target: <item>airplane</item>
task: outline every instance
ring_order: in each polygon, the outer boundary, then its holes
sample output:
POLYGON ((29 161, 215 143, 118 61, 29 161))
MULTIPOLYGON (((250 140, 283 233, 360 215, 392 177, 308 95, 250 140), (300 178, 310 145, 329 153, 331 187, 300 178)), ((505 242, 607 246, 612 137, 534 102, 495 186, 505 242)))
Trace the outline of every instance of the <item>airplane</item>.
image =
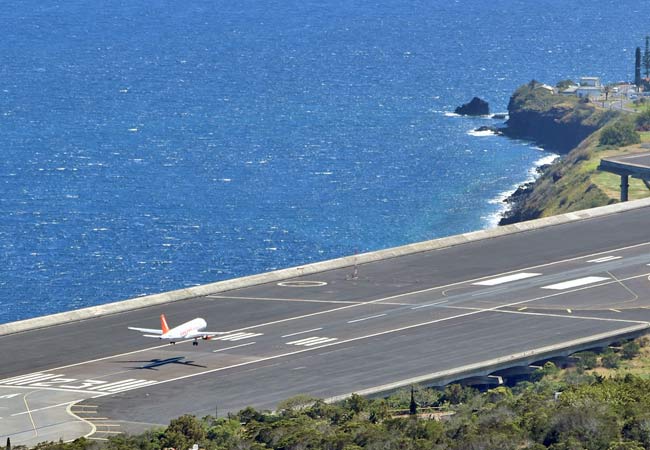
POLYGON ((147 337, 170 340, 170 344, 175 344, 177 340, 188 339, 194 339, 193 346, 198 346, 198 339, 208 340, 217 335, 229 334, 229 332, 211 332, 201 331, 206 328, 207 324, 205 320, 201 318, 196 318, 173 328, 169 328, 164 314, 161 314, 160 319, 161 325, 161 329, 153 329, 134 327, 128 327, 128 329, 145 333, 147 333, 142 336, 147 337))

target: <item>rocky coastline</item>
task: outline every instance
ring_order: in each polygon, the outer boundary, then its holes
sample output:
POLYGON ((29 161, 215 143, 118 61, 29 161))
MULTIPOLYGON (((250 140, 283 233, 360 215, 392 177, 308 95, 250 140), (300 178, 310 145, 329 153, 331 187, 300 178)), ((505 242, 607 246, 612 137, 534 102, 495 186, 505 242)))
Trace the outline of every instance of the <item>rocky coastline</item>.
MULTIPOLYGON (((559 194, 568 195, 555 186, 569 168, 563 166, 565 160, 570 160, 569 165, 574 163, 573 151, 587 151, 578 149, 584 141, 605 124, 619 116, 618 112, 600 110, 587 102, 548 93, 538 88, 534 81, 518 88, 511 97, 508 107, 508 119, 504 127, 486 127, 497 134, 511 138, 528 140, 536 143, 545 149, 562 155, 560 160, 553 164, 541 166, 536 169, 539 175, 536 180, 523 183, 509 196, 503 201, 508 205, 499 222, 499 226, 530 220, 542 217, 549 206, 559 194)), ((565 198, 560 201, 572 205, 571 199, 565 198)), ((596 195, 585 191, 586 197, 596 195)))

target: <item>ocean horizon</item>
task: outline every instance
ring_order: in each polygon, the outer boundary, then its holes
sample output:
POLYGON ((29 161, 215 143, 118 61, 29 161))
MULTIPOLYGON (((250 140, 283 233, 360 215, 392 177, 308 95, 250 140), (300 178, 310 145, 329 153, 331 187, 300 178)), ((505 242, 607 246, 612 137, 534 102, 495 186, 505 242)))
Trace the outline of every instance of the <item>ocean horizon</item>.
POLYGON ((453 109, 477 96, 489 102, 492 113, 504 113, 513 90, 532 79, 551 84, 570 77, 597 76, 606 82, 632 79, 635 47, 644 45, 643 21, 650 7, 631 2, 548 1, 541 4, 515 0, 431 2, 314 0, 274 2, 203 0, 184 4, 162 1, 144 4, 122 0, 105 0, 92 5, 80 0, 25 1, 0 6, 0 17, 10 26, 0 47, 0 141, 4 156, 0 163, 0 254, 4 255, 0 281, 0 324, 24 319, 496 226, 507 205, 502 201, 520 185, 536 178, 536 168, 558 157, 533 143, 474 131, 482 125, 503 125, 491 117, 457 117, 453 109), (567 9, 580 10, 580 15, 566 14, 567 9))

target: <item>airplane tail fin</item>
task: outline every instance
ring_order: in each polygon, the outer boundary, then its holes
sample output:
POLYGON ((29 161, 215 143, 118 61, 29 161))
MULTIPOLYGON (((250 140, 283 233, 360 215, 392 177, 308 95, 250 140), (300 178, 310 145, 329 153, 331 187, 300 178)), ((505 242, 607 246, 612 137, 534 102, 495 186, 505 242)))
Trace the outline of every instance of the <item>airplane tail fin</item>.
POLYGON ((168 325, 164 314, 161 314, 160 318, 161 324, 162 333, 164 334, 168 332, 170 329, 168 325))

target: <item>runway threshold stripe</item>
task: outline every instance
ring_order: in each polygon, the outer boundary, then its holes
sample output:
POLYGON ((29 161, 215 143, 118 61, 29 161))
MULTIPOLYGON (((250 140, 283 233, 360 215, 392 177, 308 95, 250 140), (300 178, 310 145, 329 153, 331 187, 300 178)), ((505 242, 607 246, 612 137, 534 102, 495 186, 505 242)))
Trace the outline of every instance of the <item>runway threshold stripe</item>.
POLYGON ((289 345, 301 345, 310 342, 318 340, 323 339, 322 337, 314 336, 315 337, 306 338, 294 341, 288 342, 286 343, 289 345))
POLYGON ((493 286, 501 284, 525 279, 542 275, 541 273, 530 273, 523 272, 501 277, 491 279, 472 283, 473 285, 488 286, 493 286))
POLYGON ((10 385, 21 385, 28 384, 36 382, 41 382, 61 376, 57 374, 46 374, 35 377, 31 377, 9 382, 3 384, 10 385))
POLYGON ((240 340, 247 339, 263 335, 263 333, 251 333, 243 336, 239 336, 234 338, 228 339, 226 340, 232 341, 236 341, 240 340))
POLYGON ((43 374, 41 373, 31 373, 33 374, 22 375, 5 379, 1 380, 0 381, 2 384, 12 381, 23 379, 25 378, 39 376, 43 374))
POLYGON ((591 277, 586 277, 577 279, 555 284, 541 287, 543 289, 556 290, 563 290, 595 283, 602 281, 609 280, 609 278, 605 277, 589 276, 591 277))
POLYGON ((136 381, 136 379, 125 379, 127 380, 123 380, 102 385, 89 388, 89 390, 103 390, 120 385, 131 382, 136 381))

